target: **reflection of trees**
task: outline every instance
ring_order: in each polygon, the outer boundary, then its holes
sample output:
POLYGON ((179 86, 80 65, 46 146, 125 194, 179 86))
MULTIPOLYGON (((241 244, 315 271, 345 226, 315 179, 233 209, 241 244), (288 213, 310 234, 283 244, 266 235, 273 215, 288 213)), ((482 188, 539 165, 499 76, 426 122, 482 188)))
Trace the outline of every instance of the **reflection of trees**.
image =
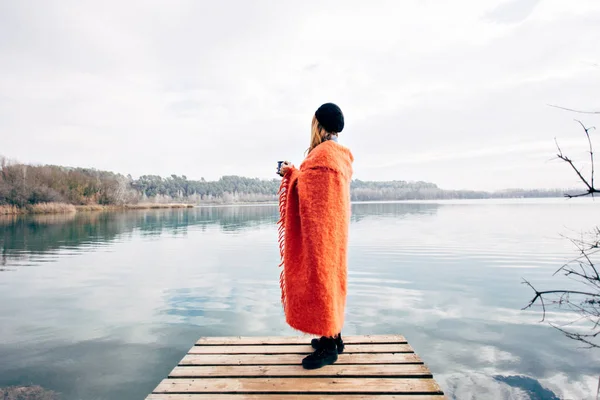
POLYGON ((62 248, 70 248, 113 240, 118 234, 131 229, 131 224, 126 220, 109 213, 83 213, 81 214, 69 214, 20 216, 0 219, 0 249, 2 253, 2 264, 6 266, 7 258, 20 259, 26 258, 28 254, 39 254, 62 248))
POLYGON ((371 217, 375 216, 380 217, 400 218, 412 215, 432 215, 436 213, 439 205, 434 203, 426 204, 428 203, 357 203, 352 205, 352 222, 358 222, 367 217, 371 217))
POLYGON ((214 225, 225 231, 231 232, 266 224, 274 223, 278 217, 278 210, 276 206, 238 206, 234 207, 213 207, 189 209, 155 210, 147 210, 123 212, 100 212, 53 215, 9 216, 0 218, 0 250, 2 259, 1 264, 6 266, 8 258, 23 259, 29 254, 39 254, 62 248, 70 248, 103 243, 114 240, 120 235, 136 231, 145 236, 160 235, 164 233, 177 234, 185 233, 190 226, 199 225, 203 227, 214 225))
MULTIPOLYGON (((205 207, 190 209, 145 210, 121 212, 95 212, 70 214, 10 216, 0 218, 0 239, 1 265, 7 265, 8 259, 26 259, 29 254, 40 254, 63 248, 73 248, 103 243, 115 240, 121 235, 136 232, 144 236, 156 236, 166 233, 174 235, 185 234, 189 227, 197 226, 202 229, 212 226, 226 232, 235 232, 260 226, 274 224, 279 217, 278 206, 223 206, 221 207, 205 207)), ((438 204, 379 203, 353 204, 352 221, 357 222, 368 216, 389 217, 397 218, 414 214, 435 214, 438 204)))
POLYGON ((218 223, 222 229, 226 231, 236 231, 245 228, 254 227, 259 225, 275 223, 279 217, 278 206, 234 206, 230 207, 209 207, 192 209, 194 214, 198 221, 210 223, 218 223))

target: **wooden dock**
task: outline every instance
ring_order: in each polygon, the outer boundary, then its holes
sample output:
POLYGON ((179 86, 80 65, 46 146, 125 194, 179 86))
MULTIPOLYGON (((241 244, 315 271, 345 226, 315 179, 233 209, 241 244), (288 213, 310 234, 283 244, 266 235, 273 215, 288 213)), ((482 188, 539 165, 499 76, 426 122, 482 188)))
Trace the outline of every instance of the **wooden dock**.
POLYGON ((402 336, 388 335, 384 336, 352 336, 344 337, 346 348, 334 365, 315 370, 304 370, 301 366, 302 357, 312 352, 309 337, 211 337, 201 338, 180 362, 145 400, 182 400, 295 399, 305 400, 328 399, 369 399, 440 400, 445 399, 442 391, 433 378, 431 373, 402 336))

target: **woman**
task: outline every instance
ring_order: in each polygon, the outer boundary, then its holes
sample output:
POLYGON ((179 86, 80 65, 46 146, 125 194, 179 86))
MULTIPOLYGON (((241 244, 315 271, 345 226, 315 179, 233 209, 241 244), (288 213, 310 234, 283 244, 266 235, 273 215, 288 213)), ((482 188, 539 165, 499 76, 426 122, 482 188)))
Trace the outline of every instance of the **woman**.
POLYGON ((347 292, 347 246, 350 215, 350 187, 353 157, 350 150, 338 144, 338 134, 344 129, 344 118, 339 106, 327 102, 317 109, 312 121, 311 141, 307 156, 298 170, 288 162, 281 164, 280 173, 283 177, 279 194, 280 213, 279 234, 283 269, 280 278, 283 305, 287 322, 292 328, 308 334, 319 335, 321 339, 313 339, 312 344, 316 351, 301 362, 305 369, 314 369, 335 363, 344 346, 341 336, 347 292))

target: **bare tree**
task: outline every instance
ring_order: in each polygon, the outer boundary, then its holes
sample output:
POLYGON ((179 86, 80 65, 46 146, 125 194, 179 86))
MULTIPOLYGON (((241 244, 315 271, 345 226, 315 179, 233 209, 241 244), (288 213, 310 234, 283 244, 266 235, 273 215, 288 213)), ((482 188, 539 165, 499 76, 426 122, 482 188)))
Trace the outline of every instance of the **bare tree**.
POLYGON ((594 176, 595 173, 594 168, 594 154, 592 141, 590 135, 590 131, 595 129, 595 127, 587 127, 579 120, 574 120, 580 124, 584 131, 588 142, 591 168, 590 177, 585 179, 580 169, 575 166, 573 161, 568 156, 564 155, 557 141, 556 142, 558 152, 557 157, 569 164, 584 184, 586 188, 584 192, 577 194, 565 194, 565 196, 569 198, 580 197, 590 195, 593 197, 595 193, 600 193, 600 190, 595 187, 594 176))
MULTIPOLYGON (((564 289, 539 291, 525 279, 523 283, 527 285, 536 293, 524 309, 528 309, 537 304, 541 306, 543 312, 542 321, 546 320, 546 313, 549 308, 553 308, 557 310, 574 312, 578 316, 567 324, 548 323, 569 338, 582 343, 589 348, 600 348, 600 275, 597 268, 597 260, 600 255, 600 227, 596 227, 592 232, 584 233, 579 239, 568 238, 578 251, 578 256, 565 264, 556 271, 554 275, 561 274, 575 281, 580 290, 564 289)), ((557 142, 558 158, 570 165, 581 181, 585 186, 585 190, 576 194, 564 194, 569 198, 588 196, 593 196, 600 191, 595 185, 594 176, 594 157, 593 146, 590 133, 595 127, 586 127, 581 121, 576 120, 583 129, 588 142, 591 167, 589 177, 584 176, 581 168, 576 166, 573 160, 564 154, 557 142)))

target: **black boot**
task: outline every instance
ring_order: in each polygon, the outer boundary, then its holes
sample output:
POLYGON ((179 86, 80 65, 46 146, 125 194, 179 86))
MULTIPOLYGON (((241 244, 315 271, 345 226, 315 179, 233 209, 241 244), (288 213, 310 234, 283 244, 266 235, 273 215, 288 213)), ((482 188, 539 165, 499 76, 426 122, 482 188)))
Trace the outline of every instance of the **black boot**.
POLYGON ((337 361, 338 357, 337 347, 335 339, 331 338, 325 338, 320 341, 320 348, 313 353, 302 360, 302 364, 305 369, 317 369, 334 363, 337 361))
MULTIPOLYGON (((334 340, 335 340, 338 354, 342 354, 344 350, 345 346, 340 332, 337 336, 334 340)), ((322 337, 319 339, 312 339, 311 344, 311 345, 314 349, 318 349, 321 348, 321 343, 324 339, 328 339, 326 337, 322 337)))

